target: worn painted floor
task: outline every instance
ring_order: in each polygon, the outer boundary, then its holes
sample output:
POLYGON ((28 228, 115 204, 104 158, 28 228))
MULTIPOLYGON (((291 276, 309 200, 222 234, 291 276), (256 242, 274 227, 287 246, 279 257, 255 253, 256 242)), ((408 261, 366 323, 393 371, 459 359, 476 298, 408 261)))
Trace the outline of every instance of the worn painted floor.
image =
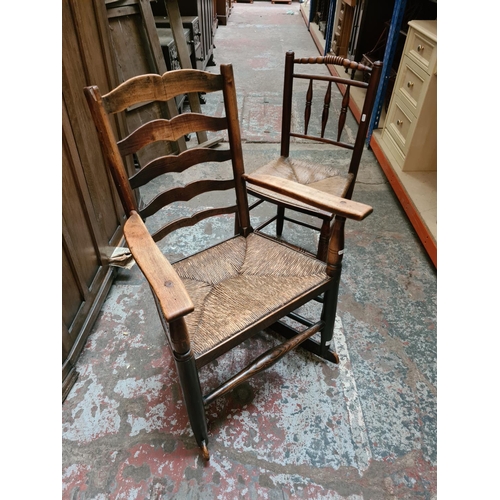
MULTIPOLYGON (((374 206, 374 213, 361 223, 348 222, 344 263, 334 341, 342 363, 336 366, 299 349, 208 408, 211 460, 207 466, 201 461, 185 414, 174 367, 163 336, 150 291, 138 269, 120 270, 76 367, 80 376, 63 405, 62 499, 74 500, 137 499, 286 499, 293 498, 349 500, 408 499, 434 499, 437 491, 436 396, 436 274, 370 150, 365 152, 354 198, 374 206)), ((286 49, 294 49, 299 56, 318 54, 295 2, 291 5, 256 2, 235 5, 227 26, 217 28, 215 63, 233 62, 238 93, 246 169, 250 172, 279 152, 279 114, 283 62, 286 49)), ((180 231, 162 243, 170 259, 176 260, 208 242, 216 242, 232 233, 232 219, 223 217, 180 231)), ((211 387, 277 340, 264 332, 202 370, 202 386, 211 387)), ((294 143, 292 153, 303 158, 331 159, 331 152, 325 146, 294 143)), ((286 237, 314 246, 316 236, 304 229, 286 225, 286 237)), ((255 222, 271 213, 268 206, 254 212, 255 222)), ((193 209, 188 202, 178 209, 189 212, 193 209)), ((313 307, 305 307, 304 315, 316 313, 313 307)), ((207 109, 218 104, 209 100, 207 109)))

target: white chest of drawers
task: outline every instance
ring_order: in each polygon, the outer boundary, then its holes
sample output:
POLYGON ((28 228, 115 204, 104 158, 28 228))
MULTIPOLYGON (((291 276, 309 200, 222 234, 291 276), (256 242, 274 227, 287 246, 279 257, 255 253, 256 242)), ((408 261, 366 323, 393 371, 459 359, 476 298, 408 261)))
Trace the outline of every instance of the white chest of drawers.
POLYGON ((433 171, 437 169, 437 21, 416 21, 409 21, 409 30, 381 137, 381 147, 388 152, 401 170, 406 172, 417 171, 433 171))

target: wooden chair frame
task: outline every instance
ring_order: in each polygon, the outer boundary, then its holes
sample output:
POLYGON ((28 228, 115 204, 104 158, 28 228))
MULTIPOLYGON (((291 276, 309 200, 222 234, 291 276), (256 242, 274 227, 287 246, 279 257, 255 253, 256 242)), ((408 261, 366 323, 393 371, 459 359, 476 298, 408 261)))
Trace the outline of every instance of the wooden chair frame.
MULTIPOLYGON (((124 226, 124 235, 133 257, 147 280, 152 291, 162 325, 176 365, 190 423, 204 459, 208 459, 208 430, 204 407, 257 373, 271 366, 285 354, 300 345, 331 361, 338 363, 338 357, 329 347, 332 340, 339 272, 343 249, 343 221, 347 218, 362 220, 371 213, 372 207, 325 193, 319 197, 307 187, 291 181, 260 175, 246 175, 244 169, 233 71, 231 65, 221 65, 219 74, 189 69, 176 70, 161 75, 145 75, 132 78, 103 96, 95 85, 84 90, 105 156, 127 216, 124 226), (224 264, 228 248, 234 244, 259 247, 263 245, 285 255, 283 261, 286 266, 291 258, 319 269, 312 285, 299 285, 282 304, 277 302, 275 288, 270 298, 278 304, 268 308, 256 305, 256 316, 235 327, 226 338, 216 344, 210 337, 208 347, 198 348, 193 323, 198 306, 188 288, 194 286, 182 273, 197 258, 211 258, 206 267, 219 269, 224 264), (337 215, 329 240, 326 263, 271 238, 255 232, 251 228, 246 185, 260 186, 337 215), (115 138, 109 116, 153 100, 166 101, 181 93, 222 91, 226 117, 214 117, 193 113, 184 113, 169 120, 154 120, 141 126, 122 140, 115 138), (194 225, 204 218, 233 213, 235 217, 236 235, 222 243, 171 265, 155 243, 176 229, 194 225), (269 327, 289 337, 284 343, 269 350, 217 388, 204 395, 200 385, 198 369, 257 333, 269 327), (228 130, 229 149, 212 149, 201 144, 181 153, 159 157, 141 168, 136 174, 128 178, 122 158, 157 140, 170 140, 199 130, 211 131, 228 130), (229 180, 201 180, 184 186, 169 189, 140 209, 137 205, 133 191, 165 172, 181 172, 201 162, 220 162, 231 160, 233 178, 229 180), (234 189, 236 201, 234 206, 203 210, 192 216, 171 221, 151 235, 143 221, 163 205, 175 201, 189 200, 205 191, 234 189), (323 312, 318 322, 306 324, 305 330, 282 329, 278 320, 289 314, 296 319, 293 311, 313 298, 324 302, 323 312), (313 342, 310 337, 321 332, 321 342, 313 342), (215 260, 211 253, 219 255, 215 260)), ((256 252, 256 267, 270 273, 271 265, 266 252, 256 252)), ((232 317, 224 308, 228 306, 222 302, 220 309, 221 318, 233 328, 232 317)), ((208 272, 205 268, 200 266, 199 272, 208 272)), ((201 344, 207 340, 201 336, 201 344)))

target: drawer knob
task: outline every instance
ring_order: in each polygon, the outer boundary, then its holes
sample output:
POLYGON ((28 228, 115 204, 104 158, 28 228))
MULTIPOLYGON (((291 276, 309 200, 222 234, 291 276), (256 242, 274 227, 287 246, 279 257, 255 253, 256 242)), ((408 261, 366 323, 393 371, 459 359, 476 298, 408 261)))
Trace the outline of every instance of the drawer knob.
POLYGON ((418 44, 417 49, 418 52, 422 52, 424 50, 424 46, 423 45, 419 45, 418 44))
POLYGON ((414 84, 413 82, 409 81, 407 83, 407 87, 409 88, 413 88, 414 84))
POLYGON ((397 125, 400 126, 404 123, 403 122, 402 120, 397 120, 397 125))

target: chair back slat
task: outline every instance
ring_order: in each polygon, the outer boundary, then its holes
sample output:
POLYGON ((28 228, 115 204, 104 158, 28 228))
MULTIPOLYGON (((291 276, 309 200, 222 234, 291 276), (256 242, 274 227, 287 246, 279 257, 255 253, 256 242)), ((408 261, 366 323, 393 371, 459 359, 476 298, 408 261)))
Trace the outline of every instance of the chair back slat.
POLYGON ((172 203, 182 201, 187 201, 201 194, 211 191, 222 191, 232 189, 235 187, 235 182, 233 179, 229 180, 210 180, 197 181, 183 186, 170 189, 161 193, 154 198, 139 211, 142 218, 147 218, 159 211, 163 207, 172 203))
POLYGON ((189 217, 183 217, 170 222, 152 234, 153 241, 159 241, 169 234, 179 229, 192 226, 205 219, 210 217, 233 214, 237 213, 237 208, 236 204, 231 206, 209 209, 200 211, 189 217))
POLYGON ((183 136, 191 132, 196 132, 204 130, 215 131, 219 131, 227 128, 227 122, 225 117, 213 117, 195 113, 181 114, 169 120, 159 119, 150 121, 138 128, 121 141, 117 143, 122 156, 134 153, 147 145, 161 140, 174 141, 183 136))
POLYGON ((159 176, 165 173, 179 173, 191 167, 204 161, 213 162, 221 162, 231 160, 231 152, 229 149, 219 150, 208 148, 194 148, 185 151, 178 155, 174 155, 164 156, 157 158, 146 165, 129 179, 130 184, 133 189, 139 188, 159 176))
POLYGON ((167 101, 185 93, 200 92, 209 93, 223 89, 223 81, 220 74, 213 74, 197 70, 185 69, 183 74, 178 72, 182 70, 176 70, 164 73, 162 76, 155 74, 140 75, 129 79, 108 93, 102 96, 104 107, 107 113, 111 114, 120 112, 135 105, 152 101, 167 101))

